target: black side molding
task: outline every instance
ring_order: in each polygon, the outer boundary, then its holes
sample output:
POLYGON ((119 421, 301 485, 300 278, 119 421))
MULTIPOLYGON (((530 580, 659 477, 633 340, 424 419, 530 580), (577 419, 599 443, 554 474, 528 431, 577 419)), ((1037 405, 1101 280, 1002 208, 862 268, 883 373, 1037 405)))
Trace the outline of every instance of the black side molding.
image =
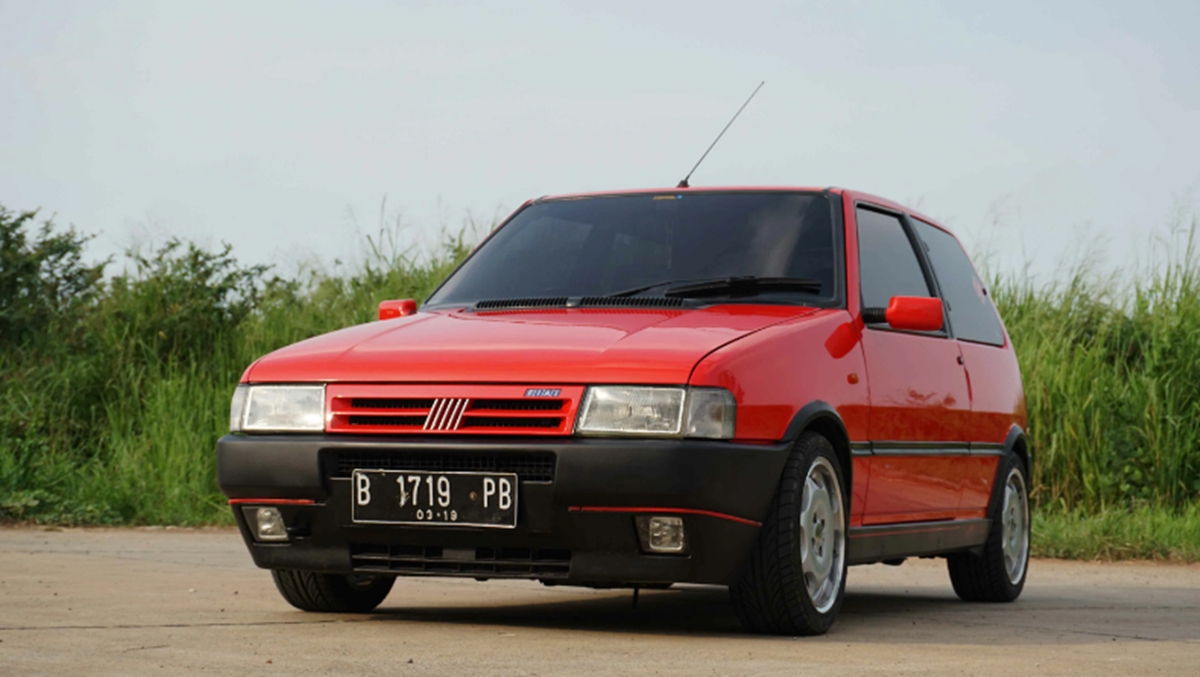
POLYGON ((850 565, 875 563, 888 560, 927 555, 937 555, 966 550, 983 545, 986 541, 991 525, 991 519, 972 519, 937 522, 926 522, 859 527, 849 529, 847 558, 850 565))
POLYGON ((965 456, 971 454, 971 446, 965 442, 921 442, 899 441, 875 441, 870 443, 870 450, 873 455, 880 456, 965 456))

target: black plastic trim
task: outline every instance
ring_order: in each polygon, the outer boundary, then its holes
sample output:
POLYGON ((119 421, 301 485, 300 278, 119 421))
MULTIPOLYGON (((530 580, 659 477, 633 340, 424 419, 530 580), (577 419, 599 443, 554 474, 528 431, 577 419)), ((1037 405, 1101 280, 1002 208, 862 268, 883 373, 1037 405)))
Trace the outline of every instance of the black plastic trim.
POLYGON ((965 442, 919 442, 897 441, 876 441, 871 443, 872 454, 879 456, 965 456, 971 454, 971 446, 965 442))
POLYGON ((604 438, 497 436, 461 437, 334 435, 230 435, 220 438, 217 451, 218 485, 229 499, 271 498, 325 500, 332 494, 336 479, 322 462, 331 452, 410 453, 441 452, 479 454, 552 453, 556 460, 552 483, 546 484, 557 506, 642 506, 703 509, 761 522, 765 517, 774 490, 790 451, 790 444, 762 445, 703 440, 655 440, 628 438, 604 438))
POLYGON ((1024 442, 1025 452, 1024 458, 1027 466, 1026 469, 1027 481, 1032 477, 1033 465, 1034 460, 1033 455, 1033 451, 1028 443, 1027 437, 1024 430, 1019 426, 1014 424, 1010 429, 1003 446, 1004 446, 1004 453, 1014 453, 1018 443, 1024 442))
POLYGON ((572 552, 568 578, 543 569, 476 571, 438 565, 437 571, 396 571, 405 575, 512 576, 557 580, 567 584, 617 586, 642 582, 678 582, 728 584, 753 544, 791 450, 791 444, 745 444, 721 441, 512 436, 381 436, 316 434, 312 435, 227 435, 218 441, 218 484, 227 497, 251 506, 256 498, 280 508, 292 539, 285 543, 256 543, 240 509, 233 510, 255 563, 260 567, 351 573, 351 543, 412 548, 564 550, 572 552), (333 477, 321 460, 337 450, 376 453, 553 454, 555 466, 553 481, 521 481, 517 527, 508 531, 456 526, 406 526, 355 524, 351 516, 353 492, 350 479, 333 477), (634 516, 648 511, 684 515, 689 542, 687 556, 644 555, 637 539, 634 516), (602 510, 574 510, 575 506, 598 507, 602 510), (277 499, 308 499, 285 503, 277 499))
POLYGON ((864 307, 861 312, 864 323, 870 325, 877 324, 882 325, 887 323, 886 314, 886 308, 872 307, 864 307))
POLYGON ((991 525, 991 519, 974 519, 937 522, 922 522, 907 524, 894 524, 850 528, 848 536, 847 560, 850 565, 866 564, 908 557, 945 554, 966 550, 983 545, 986 541, 991 525))
POLYGON ((849 437, 842 419, 834 407, 828 403, 821 400, 814 400, 803 406, 794 416, 783 436, 783 442, 794 442, 799 436, 813 421, 823 418, 833 421, 840 430, 847 443, 849 443, 849 437))
POLYGON ((1009 451, 1005 444, 993 443, 980 443, 972 442, 970 445, 970 454, 973 456, 980 456, 1003 455, 1009 451))

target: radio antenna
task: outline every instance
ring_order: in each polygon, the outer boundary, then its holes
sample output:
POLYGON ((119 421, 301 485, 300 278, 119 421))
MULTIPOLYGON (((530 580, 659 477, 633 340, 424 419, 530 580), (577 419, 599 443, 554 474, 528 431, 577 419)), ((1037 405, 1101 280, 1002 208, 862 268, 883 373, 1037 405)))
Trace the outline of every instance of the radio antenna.
POLYGON ((755 89, 717 136, 686 176, 677 184, 676 188, 689 188, 689 178, 704 160, 713 148, 758 92, 765 83, 765 81, 761 81, 755 89))

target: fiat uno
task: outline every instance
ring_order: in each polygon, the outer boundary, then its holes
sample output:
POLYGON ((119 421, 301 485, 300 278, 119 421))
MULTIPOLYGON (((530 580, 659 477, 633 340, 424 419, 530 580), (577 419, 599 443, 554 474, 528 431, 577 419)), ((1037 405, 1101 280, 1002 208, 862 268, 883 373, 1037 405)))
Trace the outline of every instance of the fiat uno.
POLYGON ((849 565, 944 556, 955 593, 966 601, 1002 602, 1016 600, 1026 580, 1030 525, 1025 405, 1017 359, 987 290, 955 236, 931 219, 883 198, 836 188, 682 188, 548 197, 527 202, 493 231, 418 309, 412 300, 382 302, 378 321, 308 339, 262 357, 246 370, 232 398, 231 432, 217 444, 219 481, 256 565, 270 570, 283 597, 300 610, 363 613, 382 603, 398 575, 530 579, 553 585, 653 588, 680 582, 728 586, 736 614, 753 631, 799 635, 825 633, 840 610, 849 565))

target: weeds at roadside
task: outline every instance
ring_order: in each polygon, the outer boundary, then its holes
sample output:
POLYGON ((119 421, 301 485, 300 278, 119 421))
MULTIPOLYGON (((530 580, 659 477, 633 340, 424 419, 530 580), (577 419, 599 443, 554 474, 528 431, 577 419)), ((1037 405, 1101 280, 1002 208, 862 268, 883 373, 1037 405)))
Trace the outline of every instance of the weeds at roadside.
POLYGON ((1185 509, 1174 511, 1146 506, 1132 509, 1110 509, 1098 513, 1042 511, 1035 512, 1032 527, 1032 555, 1042 557, 1106 561, 1136 559, 1188 562, 1200 562, 1200 505, 1194 504, 1185 509))
MULTIPOLYGON (((325 332, 374 319, 377 302, 390 298, 424 298, 466 254, 480 227, 450 236, 434 256, 421 256, 403 246, 393 229, 368 239, 360 265, 331 273, 312 268, 286 280, 261 267, 241 265, 229 248, 211 251, 174 240, 151 252, 131 252, 126 270, 108 280, 80 258, 88 236, 36 222, 36 214, 0 210, 0 486, 0 518, 59 524, 224 524, 231 520, 215 482, 215 442, 227 428, 228 398, 247 364, 271 350, 325 332)), ((1033 454, 1034 548, 1037 555, 1091 558, 1144 557, 1200 561, 1200 257, 1194 221, 1174 239, 1158 267, 1128 279, 1100 279, 1078 266, 1054 286, 1037 286, 1016 275, 993 280, 990 290, 1011 334, 1023 370, 1033 454)))

